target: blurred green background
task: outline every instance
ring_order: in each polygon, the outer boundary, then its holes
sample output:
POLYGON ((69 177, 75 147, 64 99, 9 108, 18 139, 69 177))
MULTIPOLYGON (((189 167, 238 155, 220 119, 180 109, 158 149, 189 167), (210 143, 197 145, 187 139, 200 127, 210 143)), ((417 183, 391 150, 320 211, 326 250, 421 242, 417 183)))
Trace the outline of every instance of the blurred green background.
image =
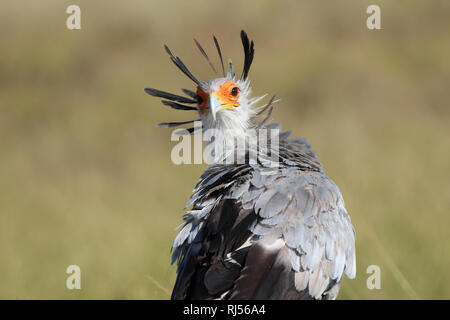
POLYGON ((192 83, 173 66, 163 49, 164 42, 180 57, 201 81, 212 77, 212 73, 192 42, 194 36, 217 63, 211 34, 219 38, 225 58, 231 57, 240 71, 243 59, 239 31, 244 28, 255 42, 256 54, 250 76, 255 95, 275 94, 283 100, 275 108, 272 118, 293 131, 293 135, 307 138, 317 152, 328 174, 340 187, 357 233, 357 279, 344 279, 339 299, 450 299, 450 107, 450 2, 445 0, 427 1, 231 1, 75 1, 6 1, 0 2, 0 298, 168 299, 175 279, 175 267, 170 266, 170 247, 183 213, 183 208, 199 176, 206 167, 202 165, 174 165, 170 160, 170 152, 175 143, 170 141, 171 130, 154 127, 156 122, 191 119, 192 115, 170 109, 143 92, 144 86, 180 93, 181 87, 193 89, 192 83), (366 28, 366 7, 371 4, 381 5, 382 30, 371 31, 366 28), (66 290, 66 267, 72 264, 80 265, 82 273, 82 290, 66 290), (68 30, 66 9, 71 3, 81 6, 81 30, 68 30), (366 286, 368 265, 378 265, 381 269, 381 290, 369 290, 366 286))

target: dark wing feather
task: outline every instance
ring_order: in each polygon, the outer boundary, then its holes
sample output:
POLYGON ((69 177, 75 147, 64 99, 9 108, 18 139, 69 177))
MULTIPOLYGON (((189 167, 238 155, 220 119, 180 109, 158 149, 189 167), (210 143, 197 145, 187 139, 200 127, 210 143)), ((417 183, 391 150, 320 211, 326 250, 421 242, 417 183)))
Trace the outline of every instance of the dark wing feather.
POLYGON ((253 299, 256 300, 266 300, 270 299, 281 300, 313 299, 306 290, 300 292, 295 289, 295 275, 289 263, 286 263, 287 248, 279 248, 275 250, 270 249, 261 244, 256 244, 251 247, 247 256, 245 266, 241 271, 240 276, 235 282, 230 299, 243 300, 253 299))
MULTIPOLYGON (((186 299, 188 290, 193 284, 191 284, 191 280, 196 272, 198 273, 198 257, 201 251, 201 244, 193 244, 185 251, 187 251, 179 264, 177 272, 177 280, 174 287, 172 294, 171 299, 175 300, 179 300, 186 299)), ((202 284, 198 280, 197 283, 202 284)))
POLYGON ((186 252, 180 264, 176 282, 172 295, 172 299, 211 299, 218 298, 224 293, 231 289, 235 280, 240 274, 241 266, 244 262, 246 254, 246 248, 238 249, 251 235, 249 228, 251 223, 257 218, 248 211, 241 212, 239 208, 233 200, 222 200, 211 210, 210 215, 206 222, 205 232, 205 236, 203 240, 193 245, 202 247, 195 256, 190 248, 186 248, 186 252), (245 216, 237 222, 238 218, 241 214, 245 216), (227 256, 231 252, 235 253, 227 256))

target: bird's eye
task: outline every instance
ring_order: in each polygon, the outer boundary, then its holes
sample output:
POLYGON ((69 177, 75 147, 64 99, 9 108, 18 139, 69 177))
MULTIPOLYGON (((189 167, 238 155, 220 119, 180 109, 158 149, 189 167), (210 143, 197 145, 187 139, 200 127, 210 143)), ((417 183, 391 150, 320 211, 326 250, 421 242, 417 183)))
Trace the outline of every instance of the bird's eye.
POLYGON ((237 96, 239 92, 239 88, 237 87, 233 87, 231 91, 231 95, 235 97, 237 96))

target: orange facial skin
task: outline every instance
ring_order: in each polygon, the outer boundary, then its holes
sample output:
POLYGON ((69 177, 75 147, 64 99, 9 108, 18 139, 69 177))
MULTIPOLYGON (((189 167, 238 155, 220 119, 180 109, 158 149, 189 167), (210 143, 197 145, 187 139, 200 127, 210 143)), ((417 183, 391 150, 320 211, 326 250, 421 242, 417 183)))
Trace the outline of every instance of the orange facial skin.
MULTIPOLYGON (((218 100, 223 103, 220 109, 230 109, 240 106, 238 102, 240 91, 236 84, 233 81, 229 80, 223 84, 219 89, 211 94, 215 95, 218 100)), ((209 95, 199 88, 197 88, 197 93, 202 99, 201 103, 199 106, 202 113, 208 113, 207 107, 208 105, 209 95)))

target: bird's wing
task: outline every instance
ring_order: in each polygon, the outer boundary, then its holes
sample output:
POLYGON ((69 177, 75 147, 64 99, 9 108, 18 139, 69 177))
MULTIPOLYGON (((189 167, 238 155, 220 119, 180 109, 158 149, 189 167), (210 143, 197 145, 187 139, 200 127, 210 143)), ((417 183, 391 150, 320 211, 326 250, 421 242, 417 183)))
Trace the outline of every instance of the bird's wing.
POLYGON ((249 179, 231 187, 227 181, 241 171, 225 172, 206 171, 196 199, 197 206, 187 215, 186 223, 174 242, 174 258, 179 260, 178 274, 172 298, 212 299, 216 298, 237 299, 335 299, 344 270, 351 279, 355 276, 354 232, 340 192, 334 183, 321 172, 307 172, 292 168, 286 168, 273 175, 266 175, 255 169, 249 179))
POLYGON ((247 176, 250 170, 247 166, 228 167, 218 166, 212 166, 201 177, 187 206, 193 205, 192 209, 184 216, 185 223, 175 239, 173 245, 172 263, 178 260, 177 279, 172 294, 172 299, 200 299, 217 298, 232 287, 233 283, 239 274, 247 250, 244 244, 252 234, 249 226, 256 220, 256 216, 252 210, 244 210, 237 200, 249 187, 249 180, 247 176))
POLYGON ((251 232, 259 237, 250 248, 243 268, 238 279, 236 279, 230 299, 285 299, 298 298, 331 299, 335 298, 344 271, 352 279, 355 275, 355 263, 354 232, 340 192, 336 185, 321 172, 303 172, 290 167, 275 178, 262 175, 256 170, 251 181, 251 185, 263 191, 255 201, 242 202, 243 208, 252 207, 258 218, 251 227, 251 232))

